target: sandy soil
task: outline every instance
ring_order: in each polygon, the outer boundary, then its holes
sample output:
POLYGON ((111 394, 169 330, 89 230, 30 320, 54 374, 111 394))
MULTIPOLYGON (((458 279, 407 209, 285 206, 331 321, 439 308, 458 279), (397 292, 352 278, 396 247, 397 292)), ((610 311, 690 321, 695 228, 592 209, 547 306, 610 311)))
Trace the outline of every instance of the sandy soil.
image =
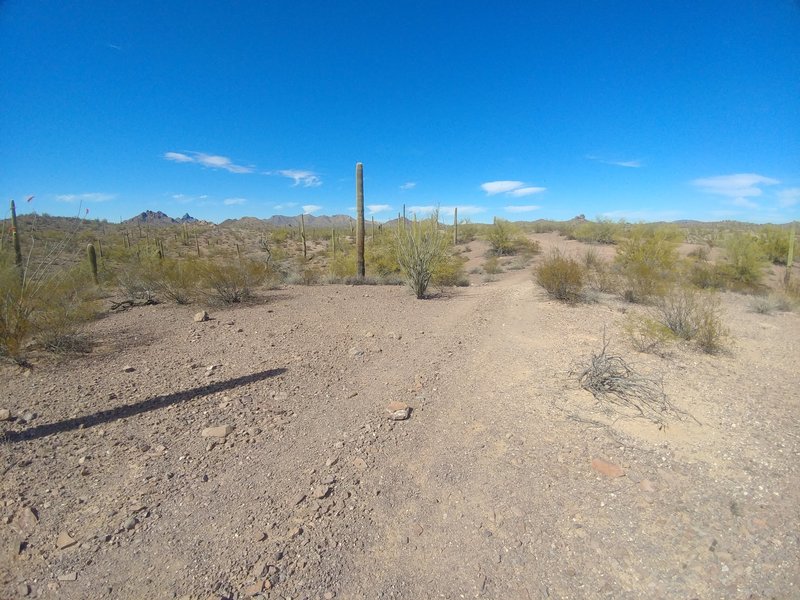
MULTIPOLYGON (((0 597, 87 598, 788 598, 800 596, 800 431, 798 427, 800 319, 797 313, 755 314, 745 296, 724 295, 724 310, 736 344, 728 354, 709 356, 679 345, 666 357, 637 353, 620 332, 626 312, 637 309, 611 296, 573 307, 553 302, 533 283, 529 268, 503 273, 487 284, 476 274, 471 285, 419 302, 403 287, 343 286, 293 287, 264 293, 264 303, 231 309, 208 308, 212 320, 193 322, 199 307, 151 306, 110 315, 90 327, 96 346, 90 355, 37 363, 31 371, 5 366, 0 372, 0 408, 9 408, 12 418, 0 423, 0 597), (604 329, 612 349, 645 375, 661 377, 671 402, 691 416, 659 428, 647 422, 603 414, 592 395, 578 387, 572 369, 601 348, 604 329), (408 420, 389 420, 392 401, 412 407, 408 420)), ((579 252, 580 244, 539 235, 541 242, 579 252)), ((471 265, 481 264, 482 244, 470 243, 471 265)))

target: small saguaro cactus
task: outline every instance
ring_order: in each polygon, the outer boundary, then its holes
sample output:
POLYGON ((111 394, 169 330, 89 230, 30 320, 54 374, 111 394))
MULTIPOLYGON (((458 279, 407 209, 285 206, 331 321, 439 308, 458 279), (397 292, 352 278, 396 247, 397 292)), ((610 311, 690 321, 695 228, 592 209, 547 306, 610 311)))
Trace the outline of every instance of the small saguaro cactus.
POLYGON ((795 233, 795 225, 793 224, 790 231, 789 243, 787 257, 786 270, 784 279, 784 283, 788 286, 790 280, 794 257, 795 233))
POLYGON ((363 164, 359 162, 356 166, 356 187, 357 221, 357 233, 356 237, 357 249, 357 277, 363 280, 365 277, 365 265, 364 254, 365 250, 364 246, 365 236, 364 203, 363 178, 363 164))
POLYGON ((458 210, 456 206, 454 209, 454 232, 453 243, 455 246, 458 242, 458 210))
POLYGON ((87 254, 90 267, 94 283, 97 284, 99 283, 98 276, 97 257, 94 245, 90 242, 87 246, 87 254))
POLYGON ((301 236, 303 255, 303 259, 307 261, 307 244, 305 227, 304 220, 304 214, 301 213, 300 218, 300 222, 301 228, 300 232, 301 236))

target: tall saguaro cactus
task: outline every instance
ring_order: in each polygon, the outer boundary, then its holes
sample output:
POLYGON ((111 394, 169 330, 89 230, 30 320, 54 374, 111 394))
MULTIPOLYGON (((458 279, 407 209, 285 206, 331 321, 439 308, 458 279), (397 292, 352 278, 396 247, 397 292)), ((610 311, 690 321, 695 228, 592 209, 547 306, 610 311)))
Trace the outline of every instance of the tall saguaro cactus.
POLYGON ((357 247, 357 277, 361 279, 365 279, 365 262, 364 258, 365 244, 364 192, 363 189, 363 164, 359 161, 356 166, 356 202, 357 208, 357 233, 356 237, 357 247))

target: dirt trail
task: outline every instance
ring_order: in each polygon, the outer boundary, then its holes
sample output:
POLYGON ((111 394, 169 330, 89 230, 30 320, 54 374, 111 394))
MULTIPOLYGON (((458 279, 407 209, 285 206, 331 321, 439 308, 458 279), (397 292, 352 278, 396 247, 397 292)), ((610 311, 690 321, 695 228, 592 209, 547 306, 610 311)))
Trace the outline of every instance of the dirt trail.
POLYGON ((725 298, 738 346, 730 356, 708 357, 680 347, 667 359, 633 353, 621 340, 620 324, 629 306, 611 298, 572 307, 549 300, 532 281, 530 270, 520 270, 420 303, 403 288, 334 286, 294 287, 271 293, 267 304, 214 312, 210 322, 192 323, 192 310, 167 306, 141 308, 96 322, 92 334, 101 344, 92 355, 23 372, 2 371, 3 402, 15 415, 36 412, 29 422, 5 421, 6 443, 2 445, 0 597, 241 599, 248 598, 763 598, 796 596, 800 499, 794 363, 800 329, 796 313, 767 317, 751 314, 738 296, 725 298), (594 398, 577 387, 569 370, 601 346, 604 330, 614 346, 645 373, 661 375, 672 401, 701 421, 672 422, 665 432, 648 423, 617 421, 596 413, 594 398), (414 409, 408 421, 392 422, 384 408, 392 401, 406 402, 414 409), (610 478, 591 467, 595 458, 623 468, 624 476, 610 478), (229 425, 232 432, 220 438, 203 437, 203 428, 229 425), (58 537, 64 531, 76 542, 61 547, 58 537))

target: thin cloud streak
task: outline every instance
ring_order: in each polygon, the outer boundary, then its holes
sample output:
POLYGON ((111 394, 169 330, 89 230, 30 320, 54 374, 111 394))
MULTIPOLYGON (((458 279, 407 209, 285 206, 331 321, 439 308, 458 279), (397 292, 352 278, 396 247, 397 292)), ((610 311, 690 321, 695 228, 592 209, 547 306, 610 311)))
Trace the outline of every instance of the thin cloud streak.
POLYGON ((305 214, 311 214, 318 211, 322 209, 324 207, 317 205, 303 205, 302 207, 304 215, 305 214))
POLYGON ((237 198, 239 197, 235 198, 228 198, 223 200, 223 204, 228 206, 237 205, 242 205, 246 203, 248 199, 242 198, 237 198))
POLYGON ((56 195, 56 200, 62 202, 103 202, 110 201, 116 198, 116 194, 100 193, 95 192, 95 193, 69 194, 56 195))
POLYGON ((507 193, 519 188, 523 187, 524 183, 522 181, 506 180, 499 180, 497 181, 493 181, 482 183, 480 187, 488 195, 494 195, 502 193, 507 193))
POLYGON ((373 204, 365 206, 367 209, 370 215, 391 211, 392 207, 387 204, 373 204))
POLYGON ((404 183, 398 187, 400 190, 405 191, 410 190, 416 187, 416 182, 411 182, 411 181, 404 183))
POLYGON ((513 197, 522 197, 544 192, 547 189, 543 187, 522 187, 506 193, 513 197))
POLYGON ((195 163, 213 169, 222 169, 232 173, 240 174, 253 172, 253 167, 249 167, 233 163, 231 159, 225 156, 208 154, 201 152, 174 152, 170 151, 165 153, 162 157, 166 160, 181 163, 195 163))
POLYGON ((612 160, 606 159, 592 155, 587 155, 586 158, 593 161, 608 165, 617 166, 627 168, 642 168, 642 161, 638 159, 632 160, 612 160))
POLYGON ((696 179, 691 182, 694 186, 707 193, 734 198, 744 198, 762 196, 763 190, 758 186, 766 186, 780 184, 779 180, 753 173, 745 173, 741 174, 736 174, 716 176, 696 179))
POLYGON ((316 173, 307 170, 286 169, 277 171, 274 173, 293 180, 293 187, 301 186, 304 187, 317 187, 322 185, 322 181, 316 173))

